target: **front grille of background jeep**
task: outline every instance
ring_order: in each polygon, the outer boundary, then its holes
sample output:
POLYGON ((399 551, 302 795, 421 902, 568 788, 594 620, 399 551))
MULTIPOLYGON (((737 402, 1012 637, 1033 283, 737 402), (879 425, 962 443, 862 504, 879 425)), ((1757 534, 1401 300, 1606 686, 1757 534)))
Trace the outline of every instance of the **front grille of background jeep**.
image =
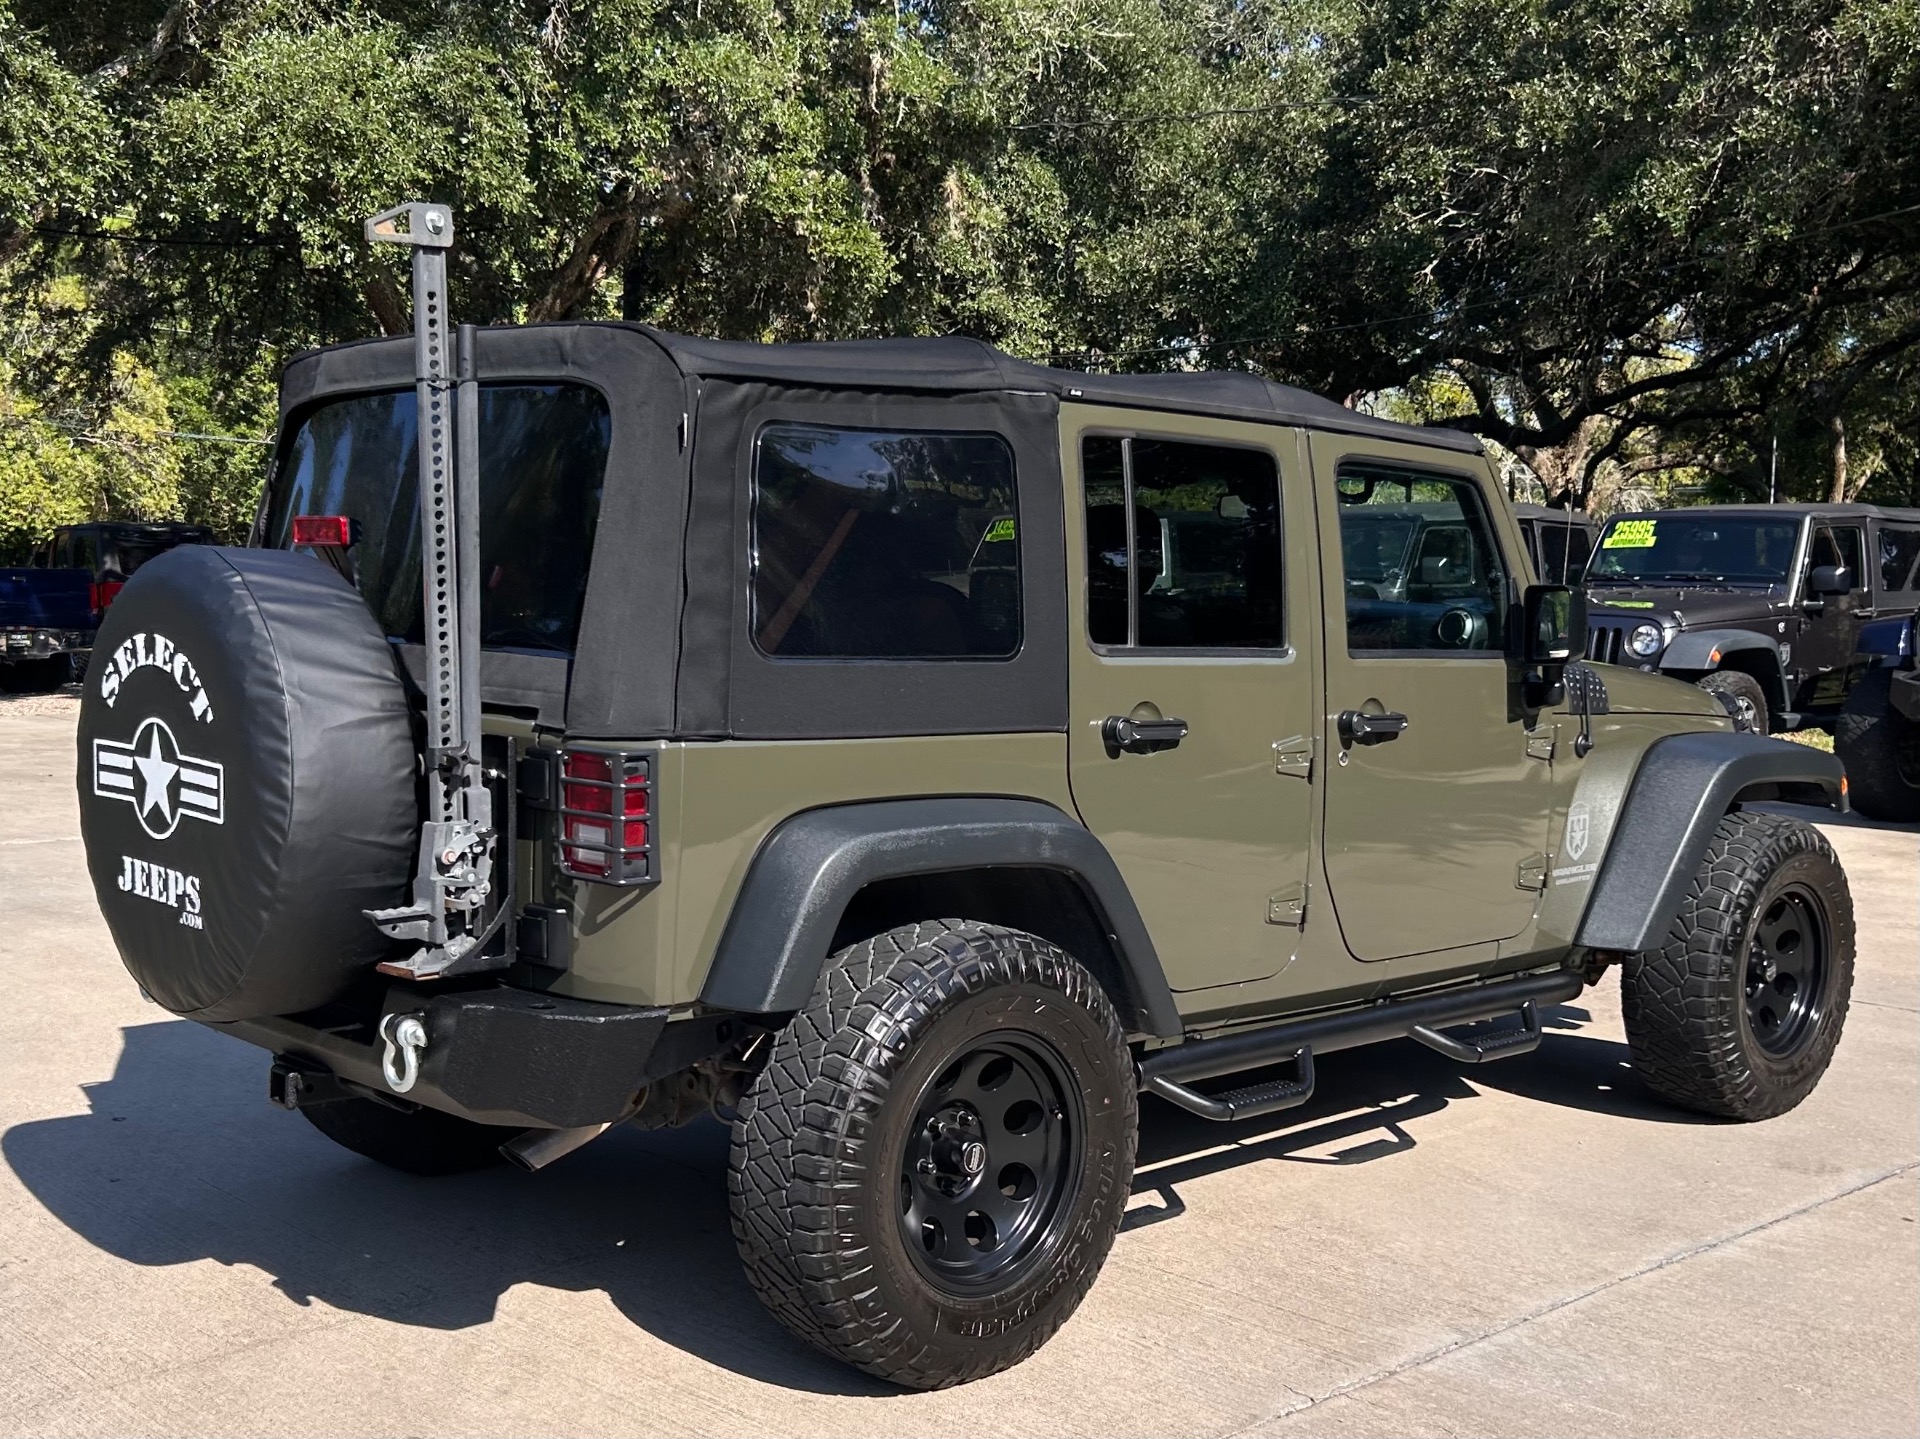
POLYGON ((1590 626, 1588 635, 1587 658, 1597 663, 1620 664, 1627 634, 1633 626, 1629 623, 1602 623, 1590 626))

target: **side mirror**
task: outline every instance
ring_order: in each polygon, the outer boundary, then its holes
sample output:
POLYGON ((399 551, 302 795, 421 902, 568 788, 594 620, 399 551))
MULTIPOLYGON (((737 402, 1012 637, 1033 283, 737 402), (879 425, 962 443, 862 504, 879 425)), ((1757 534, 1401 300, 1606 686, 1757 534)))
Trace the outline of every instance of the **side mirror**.
POLYGON ((1523 645, 1521 658, 1524 665, 1552 672, 1554 678, 1569 660, 1577 659, 1584 648, 1586 624, 1584 592, 1563 585, 1533 584, 1526 589, 1523 602, 1523 645))
POLYGON ((1808 579, 1808 590, 1811 595, 1822 598, 1843 596, 1849 594, 1854 587, 1854 578, 1850 567, 1842 565, 1821 565, 1811 568, 1808 579))

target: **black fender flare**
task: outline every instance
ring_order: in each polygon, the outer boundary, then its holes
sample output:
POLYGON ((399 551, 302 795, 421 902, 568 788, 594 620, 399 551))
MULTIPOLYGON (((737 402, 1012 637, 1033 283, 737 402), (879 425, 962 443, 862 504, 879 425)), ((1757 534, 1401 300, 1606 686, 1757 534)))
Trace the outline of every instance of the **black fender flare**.
POLYGON ((1652 948, 1675 917, 1719 822, 1738 802, 1781 799, 1825 805, 1846 812, 1843 765, 1834 755, 1782 740, 1746 733, 1711 732, 1670 735, 1650 744, 1631 783, 1575 941, 1591 949, 1631 952, 1652 948))
POLYGON ((1143 1029, 1167 1039, 1181 1036, 1181 1022, 1151 938, 1117 866, 1103 844, 1077 820, 1045 802, 1015 798, 943 797, 863 802, 805 811, 780 823, 762 843, 739 890, 699 997, 705 1005, 751 1014, 788 1013, 806 1006, 841 917, 853 895, 875 881, 964 870, 1003 867, 1056 870, 1078 883, 1112 942, 1143 1029))
POLYGON ((1725 655, 1762 650, 1770 655, 1771 665, 1762 666, 1778 681, 1778 691, 1769 694, 1769 700, 1784 709, 1789 689, 1778 639, 1745 629, 1709 629, 1681 632, 1660 657, 1661 670, 1707 673, 1726 667, 1723 662, 1725 655))

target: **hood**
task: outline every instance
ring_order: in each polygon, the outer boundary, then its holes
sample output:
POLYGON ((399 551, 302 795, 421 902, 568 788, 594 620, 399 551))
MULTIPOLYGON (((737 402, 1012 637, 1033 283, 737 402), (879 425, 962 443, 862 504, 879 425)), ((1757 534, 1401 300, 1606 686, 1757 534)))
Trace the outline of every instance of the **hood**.
POLYGON ((1731 725, 1726 709, 1715 696, 1691 683, 1657 674, 1610 664, 1588 666, 1600 679, 1605 689, 1607 712, 1707 717, 1731 725))
POLYGON ((1785 586, 1735 588, 1728 586, 1643 587, 1602 585, 1588 588, 1587 602, 1589 618, 1613 621, 1644 620, 1678 623, 1683 629, 1696 630, 1726 624, 1768 619, 1790 611, 1785 586))

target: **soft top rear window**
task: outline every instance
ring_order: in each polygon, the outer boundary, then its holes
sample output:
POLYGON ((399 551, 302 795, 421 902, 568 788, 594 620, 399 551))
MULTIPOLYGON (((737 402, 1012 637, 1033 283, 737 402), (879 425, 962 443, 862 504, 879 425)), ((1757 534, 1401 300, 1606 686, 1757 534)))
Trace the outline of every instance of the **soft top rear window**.
MULTIPOLYGON (((479 388, 480 465, 481 643, 489 648, 571 653, 576 642, 612 427, 606 402, 596 390, 577 384, 494 384, 479 388)), ((353 552, 361 592, 389 637, 418 643, 423 637, 416 443, 416 396, 412 389, 352 396, 323 403, 300 418, 274 482, 263 541, 270 547, 288 547, 295 515, 346 515, 360 522, 362 538, 353 552)))

